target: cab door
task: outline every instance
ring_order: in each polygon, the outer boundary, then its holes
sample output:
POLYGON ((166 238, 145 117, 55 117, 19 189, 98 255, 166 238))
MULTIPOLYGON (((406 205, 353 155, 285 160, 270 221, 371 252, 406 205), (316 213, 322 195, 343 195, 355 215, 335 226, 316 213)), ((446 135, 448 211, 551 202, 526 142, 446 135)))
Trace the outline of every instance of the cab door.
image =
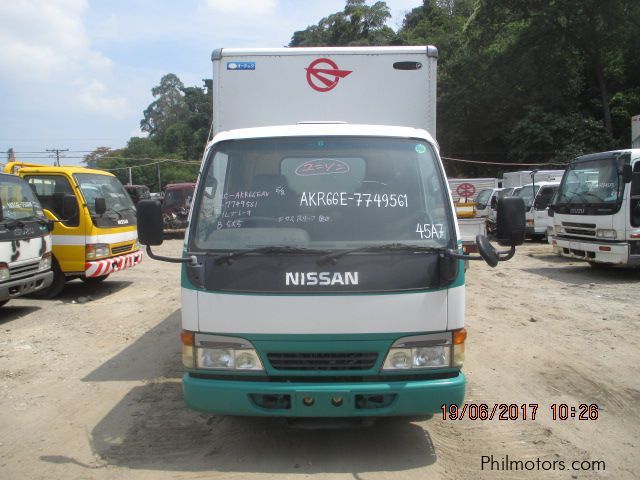
POLYGON ((55 221, 52 233, 53 248, 52 252, 62 271, 67 275, 79 274, 84 272, 85 256, 85 241, 86 220, 80 199, 66 176, 58 174, 29 174, 24 177, 38 197, 47 218, 55 221), (76 199, 75 215, 63 211, 64 196, 71 195, 76 199))

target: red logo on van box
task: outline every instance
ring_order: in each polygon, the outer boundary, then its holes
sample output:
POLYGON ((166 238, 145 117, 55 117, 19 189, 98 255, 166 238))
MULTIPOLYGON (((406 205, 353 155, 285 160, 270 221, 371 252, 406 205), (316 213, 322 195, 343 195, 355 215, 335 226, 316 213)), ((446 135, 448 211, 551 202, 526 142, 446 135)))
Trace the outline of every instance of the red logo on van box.
POLYGON ((475 193, 476 190, 474 185, 470 183, 461 183, 457 188, 456 190, 457 194, 461 197, 467 198, 472 197, 475 193))
POLYGON ((296 168, 295 174, 299 176, 309 176, 324 175, 346 173, 350 171, 348 164, 338 160, 330 159, 314 159, 306 162, 296 168))
POLYGON ((335 62, 326 58, 322 58, 314 61, 306 68, 305 67, 306 73, 307 81, 314 90, 321 92, 326 92, 332 90, 338 83, 341 78, 344 78, 349 75, 353 71, 340 70, 335 62))

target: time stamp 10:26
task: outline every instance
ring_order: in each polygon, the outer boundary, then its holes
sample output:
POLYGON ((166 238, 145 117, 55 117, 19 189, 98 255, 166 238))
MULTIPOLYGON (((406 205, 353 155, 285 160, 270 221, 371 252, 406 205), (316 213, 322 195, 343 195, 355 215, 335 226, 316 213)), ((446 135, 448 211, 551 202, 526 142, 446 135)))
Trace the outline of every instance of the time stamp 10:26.
MULTIPOLYGON (((524 420, 535 420, 540 405, 536 403, 518 404, 497 403, 492 405, 484 403, 465 403, 459 406, 454 404, 445 404, 441 405, 443 420, 461 420, 465 419, 472 420, 501 420, 505 421, 524 420)), ((585 421, 593 421, 598 419, 599 413, 599 408, 597 404, 591 404, 583 403, 573 406, 563 403, 555 403, 550 405, 551 418, 555 421, 573 419, 585 421)))

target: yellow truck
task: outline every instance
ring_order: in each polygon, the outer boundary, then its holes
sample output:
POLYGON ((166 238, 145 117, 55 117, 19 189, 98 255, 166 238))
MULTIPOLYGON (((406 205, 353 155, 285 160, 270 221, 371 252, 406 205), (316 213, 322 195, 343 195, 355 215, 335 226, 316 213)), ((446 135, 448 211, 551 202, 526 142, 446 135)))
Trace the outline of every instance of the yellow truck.
POLYGON ((137 241, 136 220, 136 210, 130 198, 117 178, 108 172, 75 166, 50 166, 11 161, 5 167, 5 173, 12 173, 26 180, 38 197, 47 218, 55 222, 52 233, 53 249, 52 268, 54 275, 52 285, 34 294, 44 298, 53 298, 63 290, 66 281, 79 278, 86 283, 99 283, 106 279, 111 273, 135 266, 141 262, 142 254, 137 241))

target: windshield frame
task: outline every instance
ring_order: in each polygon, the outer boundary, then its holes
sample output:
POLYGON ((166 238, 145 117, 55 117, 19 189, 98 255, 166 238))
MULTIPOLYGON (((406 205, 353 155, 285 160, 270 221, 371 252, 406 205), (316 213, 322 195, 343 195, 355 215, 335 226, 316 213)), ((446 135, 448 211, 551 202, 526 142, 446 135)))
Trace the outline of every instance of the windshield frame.
POLYGON ((46 219, 40 202, 36 194, 26 181, 19 177, 12 175, 8 175, 2 174, 1 181, 2 184, 14 183, 22 194, 22 203, 29 202, 31 210, 30 215, 26 215, 22 217, 15 218, 10 216, 7 216, 5 212, 17 209, 8 209, 5 201, 1 201, 2 215, 2 223, 17 221, 42 220, 46 219))
POLYGON ((116 176, 88 172, 73 173, 74 180, 82 197, 82 202, 86 207, 93 222, 96 227, 103 228, 128 225, 136 225, 136 210, 133 202, 130 196, 116 176), (118 201, 114 204, 113 198, 109 198, 104 196, 93 197, 90 202, 86 187, 96 184, 103 186, 107 186, 114 189, 118 201), (107 211, 102 215, 97 215, 95 211, 95 198, 104 198, 106 203, 107 211), (86 182, 91 179, 99 180, 102 182, 86 182), (119 204, 123 208, 116 208, 119 204))
MULTIPOLYGON (((630 155, 613 155, 609 154, 605 156, 601 155, 594 155, 576 159, 569 164, 566 169, 555 197, 554 205, 554 209, 557 213, 564 214, 595 215, 608 215, 618 213, 622 206, 626 184, 622 181, 621 166, 630 162, 630 155), (585 166, 589 164, 607 162, 609 166, 614 165, 617 173, 617 193, 615 201, 605 202, 587 202, 589 201, 578 202, 562 201, 563 197, 567 198, 563 192, 568 183, 571 172, 578 170, 586 170, 585 166)), ((593 167, 594 170, 598 170, 603 167, 593 167)))
MULTIPOLYGON (((433 169, 437 176, 440 190, 443 196, 442 201, 446 223, 445 228, 447 232, 446 245, 441 248, 455 248, 459 239, 456 235, 455 218, 451 204, 451 200, 442 165, 437 150, 428 139, 416 137, 404 137, 365 135, 309 135, 305 136, 282 136, 224 140, 210 146, 207 150, 193 199, 190 225, 187 240, 187 247, 190 252, 197 253, 208 253, 212 252, 225 253, 248 250, 254 247, 241 245, 231 248, 206 248, 198 246, 196 240, 196 232, 198 228, 198 221, 203 203, 204 190, 206 186, 206 179, 213 164, 216 153, 220 151, 220 147, 235 142, 262 140, 276 140, 280 141, 295 140, 307 141, 332 140, 400 140, 420 142, 428 147, 433 163, 433 169)), ((346 241, 336 240, 335 243, 342 243, 338 246, 327 245, 320 242, 312 242, 303 245, 293 244, 293 246, 314 249, 322 249, 337 252, 353 248, 358 248, 388 244, 390 239, 376 239, 365 244, 362 240, 352 241, 346 241)), ((424 240, 414 239, 408 243, 424 246, 424 240)), ((420 195, 425 195, 423 180, 419 181, 420 195)), ((381 254, 378 252, 366 252, 366 254, 381 254)), ((228 173, 229 163, 226 168, 228 173)))

